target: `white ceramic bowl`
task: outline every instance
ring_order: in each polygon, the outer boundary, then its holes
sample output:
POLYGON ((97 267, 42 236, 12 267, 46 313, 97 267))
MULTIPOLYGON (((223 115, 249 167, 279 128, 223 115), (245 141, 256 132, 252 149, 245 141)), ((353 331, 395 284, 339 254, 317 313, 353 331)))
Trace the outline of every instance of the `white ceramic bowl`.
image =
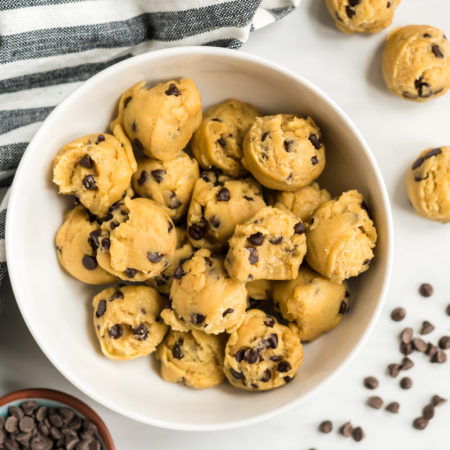
POLYGON ((310 83, 284 68, 241 52, 208 47, 186 47, 150 52, 121 62, 92 77, 52 112, 30 143, 15 177, 8 208, 6 238, 7 256, 11 281, 18 304, 28 327, 41 348, 56 367, 78 388, 102 404, 124 415, 149 424, 173 429, 200 430, 222 429, 245 425, 267 418, 297 405, 313 394, 350 361, 373 327, 381 309, 392 261, 392 229, 389 203, 380 172, 366 143, 350 120, 336 104, 310 83), (196 391, 163 381, 159 376, 156 362, 151 358, 142 358, 129 362, 111 361, 100 354, 91 323, 91 298, 101 288, 83 285, 65 273, 58 264, 54 247, 54 238, 68 204, 51 182, 51 163, 60 148, 66 143, 82 135, 106 130, 120 94, 130 86, 142 80, 152 83, 178 77, 191 77, 199 87, 205 107, 232 97, 251 103, 266 113, 292 113, 312 115, 322 129, 327 153, 327 166, 320 182, 335 194, 354 187, 362 192, 372 212, 379 236, 375 260, 370 270, 351 284, 353 308, 338 327, 312 344, 306 345, 304 363, 294 381, 283 388, 264 393, 249 393, 235 389, 225 383, 218 388, 196 391))

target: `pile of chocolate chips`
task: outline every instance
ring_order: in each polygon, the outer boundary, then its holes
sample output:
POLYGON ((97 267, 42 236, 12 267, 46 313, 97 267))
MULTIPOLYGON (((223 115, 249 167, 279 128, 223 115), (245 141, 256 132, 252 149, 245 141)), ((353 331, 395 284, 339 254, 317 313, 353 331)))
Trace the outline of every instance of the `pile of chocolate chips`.
POLYGON ((0 416, 0 449, 13 450, 27 449, 36 450, 64 449, 69 450, 100 450, 102 446, 96 435, 98 430, 95 424, 78 416, 72 409, 66 407, 52 408, 41 405, 33 401, 24 401, 18 406, 9 406, 7 418, 0 416))

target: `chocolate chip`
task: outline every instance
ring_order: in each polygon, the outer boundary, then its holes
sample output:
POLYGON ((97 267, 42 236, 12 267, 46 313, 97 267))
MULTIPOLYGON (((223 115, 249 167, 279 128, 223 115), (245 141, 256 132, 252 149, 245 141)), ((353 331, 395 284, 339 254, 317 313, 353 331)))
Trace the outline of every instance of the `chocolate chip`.
POLYGON ((179 339, 176 343, 172 349, 172 354, 174 358, 179 359, 183 359, 184 357, 184 355, 181 348, 184 341, 183 339, 179 339))
POLYGON ((124 103, 124 109, 128 106, 129 102, 133 99, 132 98, 131 96, 127 96, 129 97, 125 98, 124 103))
POLYGON ((272 355, 274 356, 270 356, 269 359, 270 360, 276 362, 281 360, 283 358, 279 355, 272 355))
POLYGON ((401 369, 400 364, 391 364, 389 365, 388 366, 388 372, 391 377, 397 377, 401 369))
POLYGON ((271 378, 272 374, 270 369, 265 369, 263 373, 263 377, 259 380, 263 382, 268 382, 271 378))
POLYGON ((248 260, 251 265, 255 264, 259 261, 259 257, 258 253, 256 249, 252 247, 247 248, 247 249, 249 252, 248 260))
POLYGON ((430 297, 433 293, 433 288, 430 284, 426 283, 424 283, 420 285, 419 290, 420 295, 421 295, 424 297, 430 297))
POLYGON ((170 221, 168 221, 168 232, 170 233, 174 227, 173 223, 170 221))
POLYGON ((210 267, 212 267, 212 262, 210 258, 208 257, 204 257, 205 264, 210 267))
MULTIPOLYGON (((442 153, 442 152, 441 148, 435 148, 426 153, 424 156, 420 157, 414 162, 412 166, 412 170, 414 170, 421 166, 424 162, 427 159, 431 157, 436 156, 442 153)), ((433 291, 431 287, 431 289, 431 294, 433 291)), ((427 284, 426 284, 424 285, 431 286, 427 284)), ((423 295, 426 296, 428 295, 423 295)))
POLYGON ((275 325, 275 319, 272 317, 268 315, 267 315, 264 321, 264 325, 271 328, 275 325))
POLYGON ((148 179, 148 172, 144 170, 143 170, 140 175, 138 179, 137 178, 137 182, 139 185, 143 185, 148 179))
POLYGON ((173 277, 176 279, 180 279, 184 276, 186 275, 186 274, 183 269, 181 265, 179 265, 175 271, 173 277))
POLYGON ((103 238, 101 241, 102 250, 103 249, 108 250, 110 248, 111 242, 109 238, 103 238))
POLYGON ((244 361, 245 361, 249 364, 255 364, 259 359, 259 355, 260 357, 258 350, 250 348, 246 350, 244 354, 244 361))
POLYGON ((410 343, 403 343, 403 341, 400 345, 400 352, 405 355, 408 355, 412 353, 413 349, 413 345, 410 343))
POLYGON ((372 396, 368 399, 367 403, 370 407, 376 409, 380 409, 383 405, 383 401, 380 397, 376 396, 372 396))
POLYGON ((215 228, 219 228, 221 224, 220 220, 214 215, 212 215, 209 220, 210 224, 215 228))
POLYGON ((228 316, 226 315, 230 314, 234 312, 234 309, 232 308, 228 308, 223 312, 222 317, 228 316))
POLYGON ((353 439, 357 442, 361 441, 364 437, 365 436, 364 433, 363 429, 360 427, 356 427, 358 428, 353 429, 352 434, 353 439))
POLYGON ((110 227, 111 232, 113 230, 119 226, 119 222, 115 221, 111 221, 109 225, 110 227))
POLYGON ((413 333, 413 329, 409 327, 407 327, 401 332, 400 337, 401 341, 406 344, 411 342, 412 341, 413 333))
POLYGON ((311 134, 308 138, 308 139, 317 151, 318 150, 320 149, 322 145, 322 141, 320 137, 319 136, 315 134, 311 134))
POLYGON ((91 175, 87 175, 83 178, 82 183, 83 187, 87 190, 98 190, 94 177, 91 175))
POLYGON ((166 171, 162 169, 156 169, 151 171, 151 175, 154 180, 158 183, 161 183, 164 178, 166 171))
POLYGON ((401 379, 399 384, 402 389, 409 389, 411 388, 413 383, 410 377, 405 377, 401 379))
POLYGON ((443 58, 444 56, 440 48, 437 44, 433 44, 435 45, 432 45, 432 51, 435 56, 435 57, 439 58, 443 58))
POLYGON ((10 433, 14 433, 17 432, 18 428, 19 419, 15 416, 14 416, 10 415, 12 416, 7 417, 5 421, 4 427, 6 431, 10 433))
POLYGON ((377 388, 379 384, 378 380, 374 377, 373 376, 369 376, 364 379, 364 386, 368 389, 373 390, 377 388))
POLYGON ((97 230, 93 230, 89 235, 88 242, 92 249, 94 253, 96 252, 99 246, 99 237, 101 234, 101 229, 95 229, 97 230))
POLYGON ((391 311, 391 319, 397 322, 400 321, 401 321, 405 318, 406 314, 406 310, 405 309, 401 307, 398 307, 391 311))
POLYGON ((42 422, 45 418, 46 417, 48 408, 46 406, 42 405, 43 406, 39 406, 36 412, 36 416, 35 414, 36 420, 38 422, 42 422))
POLYGON ((440 338, 438 342, 438 345, 441 349, 446 350, 450 348, 450 336, 444 336, 440 338))
POLYGON ((431 333, 435 328, 433 324, 432 324, 428 321, 423 321, 422 324, 420 331, 421 336, 422 335, 425 335, 431 333))
POLYGON ((403 370, 408 370, 414 366, 414 364, 412 360, 406 357, 404 357, 400 365, 400 369, 403 370))
POLYGON ((397 414, 400 406, 398 402, 392 402, 388 404, 385 409, 389 412, 395 414, 397 414))
POLYGON ((283 142, 286 153, 287 151, 288 153, 293 151, 294 141, 295 140, 288 140, 290 141, 285 141, 283 142))
POLYGON ((318 164, 318 160, 317 156, 313 156, 311 159, 312 166, 313 165, 314 165, 318 164))
POLYGON ((431 343, 428 343, 427 346, 426 354, 431 357, 433 357, 436 353, 438 350, 437 346, 431 343))
POLYGON ((362 0, 348 0, 349 5, 352 7, 354 7, 360 4, 362 0))
POLYGON ((354 9, 347 5, 345 8, 345 11, 348 18, 351 19, 355 16, 356 13, 354 9))
POLYGON ((125 276, 128 278, 134 278, 138 271, 136 269, 132 268, 127 268, 124 272, 125 276))
POLYGON ((241 372, 239 372, 232 368, 230 368, 229 371, 233 378, 242 380, 245 379, 244 374, 241 372))
POLYGON ((98 304, 97 310, 96 313, 96 317, 99 318, 106 312, 107 305, 105 300, 100 300, 98 304))
POLYGON ((211 121, 215 121, 216 122, 222 123, 222 120, 218 118, 212 118, 211 121))
POLYGON ((246 350, 245 348, 237 351, 234 356, 237 362, 239 363, 243 360, 246 350))
POLYGON ((156 263, 160 262, 163 257, 164 256, 160 253, 156 252, 149 252, 147 253, 147 257, 151 263, 156 263))
POLYGON ((217 201, 229 201, 230 199, 230 192, 227 188, 223 187, 224 188, 221 188, 217 194, 217 201))
POLYGON ((261 139, 263 143, 268 136, 269 136, 270 132, 267 131, 263 133, 262 137, 261 139))
POLYGON ((417 89, 419 97, 423 98, 427 98, 431 96, 432 95, 432 91, 428 89, 429 90, 424 91, 424 88, 429 88, 429 84, 423 80, 422 76, 420 78, 415 80, 415 88, 417 89))
POLYGON ((339 430, 340 434, 344 436, 345 437, 350 437, 352 433, 353 428, 350 422, 346 422, 341 426, 339 430))
POLYGON ((144 324, 142 323, 135 328, 134 327, 133 333, 134 337, 139 341, 143 341, 146 340, 149 334, 149 330, 147 326, 144 324))
POLYGON ((266 348, 270 348, 275 349, 278 347, 278 335, 274 333, 271 333, 267 339, 262 339, 261 341, 262 345, 266 348))
MULTIPOLYGON (((38 406, 37 402, 33 401, 24 401, 21 405, 21 409, 23 410, 26 415, 30 415, 30 417, 33 413, 38 407, 38 406)), ((1 425, 0 423, 0 427, 1 429, 1 425)))
POLYGON ((188 229, 189 236, 193 239, 196 240, 201 240, 204 236, 206 232, 206 228, 201 224, 199 223, 195 223, 197 224, 192 224, 188 229))
POLYGON ((388 1, 386 7, 389 8, 391 7, 391 3, 392 2, 388 1))
POLYGON ((108 333, 111 338, 116 339, 120 338, 121 337, 123 333, 121 328, 119 324, 116 324, 114 325, 108 329, 108 333))
POLYGON ((105 136, 103 134, 99 134, 96 141, 95 142, 96 146, 97 145, 101 142, 105 141, 105 136))
POLYGON ((446 354, 443 351, 439 350, 432 356, 431 361, 433 363, 437 363, 441 364, 446 362, 447 358, 446 354))
POLYGON ((440 406, 448 401, 444 398, 439 396, 440 395, 433 395, 431 402, 435 408, 436 407, 440 406))
POLYGON ((425 352, 427 349, 427 344, 420 338, 414 338, 412 341, 413 348, 418 351, 423 352, 425 352))
POLYGON ((169 86, 169 87, 165 92, 166 95, 169 96, 171 95, 176 96, 180 96, 181 94, 178 88, 175 84, 171 83, 169 86))
POLYGON ((283 379, 284 380, 286 384, 292 381, 293 379, 293 377, 289 376, 284 376, 283 379))
POLYGON ((348 307, 346 302, 343 300, 340 305, 338 313, 342 315, 344 314, 348 311, 348 307))
POLYGON ((97 266, 97 262, 95 258, 95 257, 88 255, 84 255, 82 259, 82 263, 84 267, 88 270, 94 270, 97 266))
POLYGON ((136 132, 137 128, 136 122, 134 121, 133 120, 131 127, 133 132, 136 132))
POLYGON ((329 420, 325 420, 319 424, 319 431, 326 434, 331 432, 333 428, 332 422, 329 420))
POLYGON ((423 36, 425 38, 429 38, 432 36, 428 33, 424 33, 423 36))
POLYGON ((88 169, 92 169, 93 165, 93 161, 90 156, 86 154, 79 160, 79 165, 88 169))
POLYGON ((298 223, 294 225, 294 234, 304 234, 306 230, 305 226, 302 222, 298 222, 298 223))
POLYGON ((291 364, 287 361, 280 361, 278 364, 277 368, 278 372, 283 372, 281 373, 287 372, 291 370, 291 364))
POLYGON ((198 325, 202 324, 205 320, 207 318, 203 315, 198 313, 195 313, 191 314, 191 322, 194 324, 198 325))
POLYGON ((216 141, 222 148, 225 148, 226 147, 226 143, 225 139, 223 139, 222 137, 220 138, 216 141))
POLYGON ((142 142, 137 138, 136 137, 133 141, 134 145, 138 151, 142 152, 144 149, 142 142))
POLYGON ((261 246, 263 244, 265 236, 260 232, 256 232, 248 237, 247 240, 250 244, 257 246, 261 246))
POLYGON ((430 420, 434 417, 434 406, 431 404, 429 404, 425 406, 422 411, 422 417, 427 420, 429 421, 430 420))
POLYGON ((428 424, 428 421, 425 419, 421 417, 417 418, 413 421, 413 427, 418 430, 422 430, 426 428, 428 424))

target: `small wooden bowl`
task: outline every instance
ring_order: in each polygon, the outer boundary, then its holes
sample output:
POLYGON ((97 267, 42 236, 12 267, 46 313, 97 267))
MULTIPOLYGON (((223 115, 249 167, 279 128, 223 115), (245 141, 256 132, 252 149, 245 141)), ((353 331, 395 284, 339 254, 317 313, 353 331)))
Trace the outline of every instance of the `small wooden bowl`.
POLYGON ((72 409, 79 415, 95 424, 98 430, 98 435, 101 439, 103 446, 103 450, 116 450, 112 437, 105 423, 95 411, 85 403, 69 394, 60 391, 49 389, 34 388, 15 391, 0 397, 0 409, 11 404, 27 400, 34 400, 40 405, 48 406, 48 401, 57 403, 57 405, 51 404, 50 406, 55 407, 66 406, 72 409))

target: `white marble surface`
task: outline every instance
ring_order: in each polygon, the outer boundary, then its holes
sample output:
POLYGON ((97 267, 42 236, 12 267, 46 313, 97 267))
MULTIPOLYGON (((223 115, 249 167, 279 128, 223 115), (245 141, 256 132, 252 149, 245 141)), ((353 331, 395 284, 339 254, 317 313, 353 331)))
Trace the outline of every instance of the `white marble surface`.
MULTIPOLYGON (((406 324, 418 328, 424 318, 436 324, 436 330, 426 338, 435 342, 442 335, 450 333, 450 318, 443 313, 450 302, 450 227, 427 221, 414 215, 407 201, 404 181, 406 169, 420 151, 429 146, 450 145, 450 94, 425 104, 414 104, 395 98, 385 90, 380 71, 380 54, 387 31, 371 36, 346 36, 335 29, 322 0, 303 0, 300 9, 275 25, 253 34, 242 50, 273 60, 299 73, 323 89, 349 114, 369 143, 384 175, 392 204, 395 228, 395 255, 393 275, 386 306, 373 334, 356 359, 330 384, 317 396, 293 410, 266 422, 237 430, 202 433, 177 432, 159 429, 134 422, 107 410, 84 396, 61 376, 42 353, 27 330, 18 310, 7 281, 0 289, 2 304, 0 314, 0 393, 27 387, 50 387, 63 390, 79 396, 95 408, 105 420, 111 431, 119 450, 157 448, 163 450, 181 447, 185 450, 244 448, 251 449, 282 448, 286 450, 317 448, 330 450, 351 448, 376 449, 441 450, 450 449, 450 402, 440 408, 426 430, 419 432, 410 426, 432 394, 436 393, 450 398, 450 361, 442 365, 431 364, 420 354, 411 355, 416 365, 406 374, 413 379, 414 385, 408 392, 398 388, 399 379, 389 378, 384 372, 388 363, 399 361, 397 334, 406 324), (317 433, 317 424, 324 419, 332 420, 336 428, 348 420, 364 429, 367 437, 360 443, 341 437, 334 431, 328 435, 317 433), (386 402, 396 400, 400 402, 400 415, 370 409, 364 404, 370 394, 380 395, 386 402), (406 306, 408 314, 404 322, 396 324, 389 319, 390 311, 397 306, 406 306), (376 375, 381 383, 376 393, 362 388, 362 379, 368 375, 376 375), (417 292, 418 285, 425 281, 432 283, 436 292, 430 299, 422 299, 417 292)), ((450 34, 450 2, 446 0, 405 0, 396 13, 394 25, 425 23, 443 28, 450 34)))

